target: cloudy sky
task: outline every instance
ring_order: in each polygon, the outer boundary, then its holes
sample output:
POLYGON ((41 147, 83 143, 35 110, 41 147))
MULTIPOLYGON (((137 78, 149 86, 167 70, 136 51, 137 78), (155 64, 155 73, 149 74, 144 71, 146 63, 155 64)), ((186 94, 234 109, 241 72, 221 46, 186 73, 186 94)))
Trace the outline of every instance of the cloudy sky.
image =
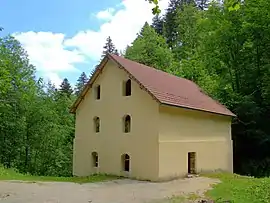
MULTIPOLYGON (((11 34, 19 40, 27 51, 32 64, 36 66, 37 71, 37 75, 52 80, 57 86, 66 76, 73 85, 82 71, 85 71, 88 75, 93 67, 99 61, 106 37, 110 36, 118 49, 122 50, 133 41, 143 24, 147 21, 151 23, 153 16, 151 12, 152 5, 144 0, 58 0, 37 1, 35 0, 2 0, 0 13, 1 25, 4 29, 0 36, 11 34)), ((160 4, 163 11, 168 6, 168 0, 161 0, 160 4)))

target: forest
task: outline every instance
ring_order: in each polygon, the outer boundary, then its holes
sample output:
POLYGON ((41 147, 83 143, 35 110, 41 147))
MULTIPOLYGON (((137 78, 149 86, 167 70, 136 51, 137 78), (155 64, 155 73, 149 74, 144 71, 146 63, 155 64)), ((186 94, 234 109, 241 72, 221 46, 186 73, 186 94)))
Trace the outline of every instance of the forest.
MULTIPOLYGON (((109 36, 107 39, 102 57, 108 52, 122 55, 127 58, 193 81, 199 85, 206 93, 221 102, 237 115, 232 121, 232 136, 234 144, 234 173, 259 177, 270 176, 270 53, 270 4, 269 0, 254 0, 211 2, 204 0, 170 0, 169 5, 164 15, 156 14, 151 24, 146 22, 132 43, 123 51, 119 53, 109 36)), ((35 76, 35 68, 30 62, 26 52, 17 40, 9 35, 0 38, 0 164, 10 168, 14 168, 23 173, 47 176, 72 176, 72 147, 74 135, 75 116, 69 113, 69 108, 91 76, 83 72, 73 89, 66 77, 60 87, 56 87, 51 83, 35 76)))

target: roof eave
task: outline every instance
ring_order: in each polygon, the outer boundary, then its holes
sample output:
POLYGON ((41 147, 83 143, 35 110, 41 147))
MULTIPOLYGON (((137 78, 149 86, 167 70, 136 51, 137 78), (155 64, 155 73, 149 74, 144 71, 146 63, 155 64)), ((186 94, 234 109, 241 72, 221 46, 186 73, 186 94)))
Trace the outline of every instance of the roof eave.
POLYGON ((164 102, 161 102, 161 105, 165 105, 174 107, 187 109, 192 110, 204 112, 215 114, 220 115, 234 117, 238 117, 230 111, 230 113, 226 114, 227 113, 222 113, 210 111, 196 108, 189 107, 185 106, 181 106, 168 103, 164 102))

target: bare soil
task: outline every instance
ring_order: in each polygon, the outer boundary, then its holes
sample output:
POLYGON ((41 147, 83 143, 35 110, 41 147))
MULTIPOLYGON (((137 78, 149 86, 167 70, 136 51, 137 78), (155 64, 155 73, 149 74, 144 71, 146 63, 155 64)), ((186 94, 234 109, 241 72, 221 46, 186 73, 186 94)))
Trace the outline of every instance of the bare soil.
POLYGON ((176 180, 167 182, 157 183, 148 182, 125 179, 98 183, 88 183, 82 184, 62 182, 32 182, 10 181, 0 181, 0 202, 7 203, 136 203, 161 202, 160 200, 174 196, 187 195, 194 193, 200 196, 207 190, 211 189, 211 185, 219 182, 219 180, 202 177, 197 177, 195 178, 189 178, 176 180))

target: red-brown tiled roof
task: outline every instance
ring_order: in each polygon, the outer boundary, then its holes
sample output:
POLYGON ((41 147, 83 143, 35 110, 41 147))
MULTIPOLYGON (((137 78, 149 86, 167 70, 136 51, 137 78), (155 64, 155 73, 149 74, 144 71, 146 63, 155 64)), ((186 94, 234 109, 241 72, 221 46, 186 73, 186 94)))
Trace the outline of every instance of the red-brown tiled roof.
MULTIPOLYGON (((224 115, 231 116, 236 116, 224 106, 202 92, 200 88, 193 82, 189 80, 172 75, 167 73, 147 66, 124 58, 123 57, 111 54, 108 54, 103 61, 109 59, 113 60, 115 62, 122 68, 136 81, 154 98, 160 103, 163 104, 203 111, 224 115)), ((82 92, 82 94, 76 101, 71 108, 71 112, 75 113, 76 109, 92 84, 93 84, 95 78, 90 80, 82 92)), ((104 66, 100 66, 93 75, 98 74, 103 67, 104 66)))
POLYGON ((109 57, 113 59, 135 78, 138 82, 150 92, 160 103, 181 107, 204 111, 225 115, 231 116, 235 116, 231 111, 221 104, 205 94, 201 90, 195 83, 189 80, 172 75, 167 73, 147 66, 124 58, 116 55, 110 54, 109 57))

